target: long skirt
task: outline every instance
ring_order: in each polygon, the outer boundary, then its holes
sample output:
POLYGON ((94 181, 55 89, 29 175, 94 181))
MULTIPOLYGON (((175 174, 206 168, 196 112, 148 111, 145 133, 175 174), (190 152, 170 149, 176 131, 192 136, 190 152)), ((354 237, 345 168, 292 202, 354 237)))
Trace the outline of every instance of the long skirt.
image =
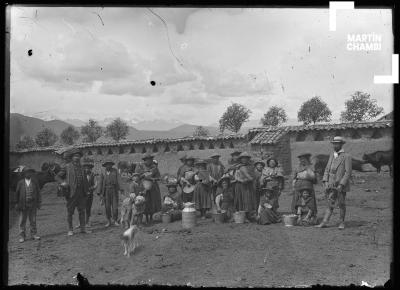
POLYGON ((253 182, 242 183, 238 182, 237 182, 235 186, 234 203, 234 208, 238 211, 245 211, 250 212, 256 210, 255 191, 253 182))
POLYGON ((205 210, 210 209, 212 208, 211 193, 211 187, 208 186, 201 183, 197 183, 194 192, 194 201, 196 210, 207 209, 205 210))
POLYGON ((226 212, 226 216, 228 220, 232 219, 233 218, 234 208, 232 203, 224 202, 222 202, 221 205, 221 210, 225 210, 226 212))
POLYGON ((154 182, 152 187, 151 189, 146 191, 145 198, 145 202, 146 204, 144 213, 147 214, 152 214, 157 212, 161 210, 161 195, 158 183, 154 182))
POLYGON ((258 223, 263 225, 268 224, 277 223, 281 221, 281 219, 280 217, 273 209, 263 208, 260 213, 260 218, 258 222, 258 223))

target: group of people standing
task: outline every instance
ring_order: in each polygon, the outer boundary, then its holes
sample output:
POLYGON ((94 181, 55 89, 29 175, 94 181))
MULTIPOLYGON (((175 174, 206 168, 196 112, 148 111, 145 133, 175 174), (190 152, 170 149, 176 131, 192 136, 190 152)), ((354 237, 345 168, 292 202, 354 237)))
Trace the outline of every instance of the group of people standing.
MULTIPOLYGON (((184 203, 194 203, 195 208, 199 211, 202 219, 206 219, 206 214, 208 210, 224 211, 231 220, 235 211, 245 212, 247 221, 268 224, 280 222, 281 217, 278 212, 280 195, 284 187, 284 175, 277 159, 272 157, 266 160, 254 159, 246 152, 233 151, 227 168, 221 163, 219 154, 212 154, 208 161, 190 156, 181 156, 181 164, 175 177, 167 177, 167 191, 162 200, 159 184, 161 177, 154 155, 147 153, 142 157, 143 162, 137 165, 129 186, 129 192, 124 193, 127 197, 132 193, 136 196, 142 196, 145 204, 142 212, 146 218, 146 223, 150 223, 154 220, 158 221, 163 213, 169 213, 173 220, 180 219, 184 203)), ((73 235, 72 218, 76 207, 79 215, 79 226, 81 234, 91 232, 86 228, 91 226, 90 215, 94 192, 98 194, 105 207, 107 221, 106 226, 119 225, 118 218, 119 195, 122 191, 120 176, 112 161, 108 160, 101 164, 104 168, 97 183, 92 170, 94 163, 80 162, 83 153, 78 149, 73 149, 64 155, 65 163, 55 179, 59 182, 59 192, 66 198, 67 206, 68 235, 73 235)), ((343 151, 344 138, 337 136, 332 141, 333 149, 324 173, 323 182, 328 203, 325 215, 318 227, 326 227, 335 207, 339 207, 341 221, 338 228, 343 229, 346 210, 345 203, 346 194, 349 190, 349 181, 351 174, 351 156, 343 151)), ((314 189, 317 179, 310 160, 311 153, 299 154, 299 165, 293 176, 293 195, 291 211, 298 216, 297 223, 303 225, 315 225, 317 221, 317 206, 314 189)), ((29 181, 31 173, 31 169, 26 169, 25 178, 18 183, 17 190, 18 207, 21 212, 20 224, 21 242, 25 239, 25 220, 29 218, 31 225, 31 232, 35 240, 39 238, 36 234, 36 209, 40 207, 40 194, 37 187, 29 181)))

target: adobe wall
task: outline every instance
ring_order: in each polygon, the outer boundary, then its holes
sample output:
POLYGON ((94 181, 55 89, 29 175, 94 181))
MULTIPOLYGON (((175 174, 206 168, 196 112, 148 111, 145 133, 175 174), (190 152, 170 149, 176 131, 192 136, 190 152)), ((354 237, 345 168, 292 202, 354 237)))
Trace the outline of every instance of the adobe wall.
MULTIPOLYGON (((388 150, 393 148, 393 132, 391 128, 378 129, 382 136, 376 139, 370 137, 374 134, 374 129, 360 129, 356 131, 360 134, 359 139, 352 138, 353 130, 342 130, 341 135, 345 138, 346 142, 343 149, 357 159, 362 159, 362 155, 365 153, 371 153, 380 150, 388 150)), ((297 156, 302 153, 309 152, 314 156, 320 154, 330 154, 332 147, 330 140, 335 134, 341 132, 331 132, 329 131, 323 132, 323 141, 314 141, 314 139, 316 132, 312 131, 307 133, 307 135, 304 141, 296 141, 297 134, 294 132, 290 132, 291 167, 296 168, 298 164, 298 160, 297 156)))
POLYGON ((59 163, 63 160, 52 151, 31 151, 33 152, 15 153, 10 153, 9 156, 9 166, 10 168, 14 168, 20 165, 23 165, 28 166, 38 171, 41 169, 41 165, 45 162, 55 162, 59 163))

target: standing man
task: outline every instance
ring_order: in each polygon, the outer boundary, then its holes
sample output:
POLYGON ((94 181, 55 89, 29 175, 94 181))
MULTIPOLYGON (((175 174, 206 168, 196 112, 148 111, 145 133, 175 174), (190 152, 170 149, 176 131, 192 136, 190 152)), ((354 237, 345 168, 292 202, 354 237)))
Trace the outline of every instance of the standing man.
POLYGON ((19 227, 20 225, 20 237, 19 242, 24 242, 26 237, 25 232, 26 220, 29 219, 30 227, 30 231, 32 238, 39 241, 40 237, 36 235, 37 231, 36 222, 36 215, 37 209, 40 209, 41 203, 41 197, 39 187, 37 183, 31 178, 35 171, 36 170, 25 167, 22 172, 24 178, 20 180, 17 184, 16 193, 17 202, 16 206, 16 210, 20 212, 19 227))
POLYGON ((105 169, 105 171, 101 173, 100 177, 98 194, 104 203, 105 205, 107 221, 105 227, 109 227, 112 223, 117 226, 119 226, 118 219, 118 203, 119 199, 118 196, 120 189, 120 182, 119 175, 117 169, 113 168, 114 162, 110 160, 106 160, 102 165, 105 169))
POLYGON ((93 166, 94 168, 94 164, 90 162, 85 162, 83 165, 85 178, 87 179, 89 187, 89 189, 87 197, 85 213, 86 213, 86 227, 91 227, 90 217, 91 215, 91 211, 93 200, 93 193, 97 186, 97 183, 93 172, 92 171, 93 166))
POLYGON ((342 147, 345 143, 342 137, 337 136, 331 141, 334 150, 331 154, 324 173, 323 180, 322 179, 324 185, 326 194, 331 193, 333 188, 335 194, 328 197, 328 207, 322 222, 317 227, 322 228, 326 226, 336 205, 340 208, 340 223, 338 227, 340 229, 344 229, 345 225, 344 221, 346 212, 345 200, 346 194, 350 189, 350 179, 352 171, 352 157, 347 153, 345 153, 342 147))
POLYGON ((212 205, 215 205, 215 200, 218 182, 224 174, 225 170, 224 166, 223 165, 219 159, 220 155, 216 153, 215 153, 210 156, 211 161, 212 162, 207 164, 207 171, 209 172, 211 181, 211 193, 212 205))
POLYGON ((89 191, 89 186, 87 180, 84 176, 84 172, 80 162, 81 157, 83 156, 82 152, 78 149, 73 149, 70 151, 70 155, 72 158, 72 162, 67 164, 65 168, 66 176, 65 180, 68 189, 66 199, 67 199, 68 225, 69 229, 68 236, 73 236, 73 228, 72 221, 75 208, 79 209, 78 210, 80 226, 80 233, 90 233, 85 228, 85 216, 86 198, 89 191))

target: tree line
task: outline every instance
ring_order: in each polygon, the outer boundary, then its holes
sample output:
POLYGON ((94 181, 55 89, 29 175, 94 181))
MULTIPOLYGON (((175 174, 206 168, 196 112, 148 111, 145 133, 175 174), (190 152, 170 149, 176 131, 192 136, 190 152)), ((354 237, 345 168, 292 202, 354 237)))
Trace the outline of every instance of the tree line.
MULTIPOLYGON (((79 131, 73 126, 69 126, 58 136, 53 130, 46 128, 36 134, 35 138, 28 136, 24 136, 16 145, 16 149, 26 149, 36 147, 46 147, 54 145, 59 139, 64 145, 73 145, 81 136, 83 142, 95 143, 102 136, 110 137, 117 142, 126 138, 129 132, 129 127, 127 123, 118 117, 103 129, 96 120, 90 119, 79 131)), ((376 99, 371 99, 370 94, 356 90, 345 103, 345 110, 341 112, 341 122, 358 122, 367 120, 375 117, 383 113, 383 108, 377 105, 376 99)), ((299 109, 297 115, 297 119, 305 125, 331 121, 331 117, 332 113, 328 106, 319 96, 315 96, 304 102, 299 109)), ((219 127, 221 134, 227 129, 235 133, 239 132, 243 124, 250 119, 251 110, 240 104, 234 103, 228 107, 219 120, 219 127)), ((284 108, 277 106, 271 106, 261 119, 260 122, 262 126, 279 126, 287 122, 288 118, 284 108)), ((210 136, 209 130, 202 126, 197 126, 193 132, 193 136, 210 136)))

